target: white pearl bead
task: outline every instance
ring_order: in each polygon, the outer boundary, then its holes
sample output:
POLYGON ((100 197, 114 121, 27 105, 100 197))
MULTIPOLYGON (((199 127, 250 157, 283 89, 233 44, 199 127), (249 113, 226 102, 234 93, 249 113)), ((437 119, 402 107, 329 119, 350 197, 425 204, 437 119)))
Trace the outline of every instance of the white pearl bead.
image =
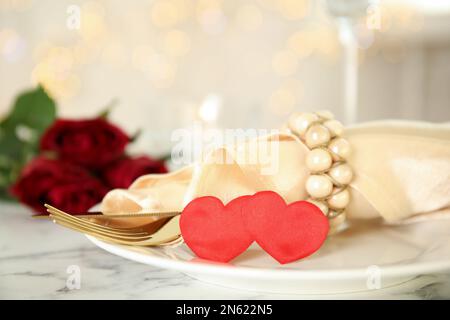
POLYGON ((327 215, 329 208, 327 204, 322 201, 315 200, 311 199, 308 199, 308 203, 309 202, 317 206, 324 214, 325 215, 327 215))
POLYGON ((333 137, 334 136, 341 136, 343 132, 344 127, 343 126, 339 121, 335 120, 329 120, 325 122, 324 123, 323 125, 329 129, 333 137))
POLYGON ((350 195, 348 190, 346 189, 345 189, 333 195, 328 199, 328 202, 329 206, 335 209, 344 209, 348 204, 350 200, 350 195))
POLYGON ((333 189, 333 185, 331 181, 326 176, 318 175, 312 175, 308 177, 306 184, 306 189, 309 195, 314 198, 322 198, 326 197, 330 195, 333 189))
POLYGON ((334 118, 334 117, 333 113, 327 110, 319 110, 321 111, 317 111, 316 114, 325 119, 330 120, 334 118))
POLYGON ((332 163, 332 158, 329 152, 323 149, 314 149, 309 152, 306 158, 306 165, 309 170, 314 173, 328 170, 331 167, 332 163))
POLYGON ((301 114, 292 116, 290 120, 289 121, 289 126, 292 131, 302 137, 305 135, 306 131, 310 125, 314 122, 319 120, 319 118, 316 114, 310 113, 303 113, 301 114))
POLYGON ((349 142, 346 139, 342 138, 334 138, 330 143, 328 147, 332 152, 333 159, 336 161, 340 159, 340 158, 345 159, 350 155, 350 151, 351 151, 349 142))
POLYGON ((337 182, 342 185, 346 185, 350 183, 353 177, 353 173, 351 167, 347 164, 342 164, 335 167, 331 168, 328 174, 337 182))
POLYGON ((327 144, 331 138, 330 133, 328 129, 322 125, 312 125, 314 126, 310 127, 306 133, 305 139, 306 143, 309 148, 314 148, 321 145, 327 144))

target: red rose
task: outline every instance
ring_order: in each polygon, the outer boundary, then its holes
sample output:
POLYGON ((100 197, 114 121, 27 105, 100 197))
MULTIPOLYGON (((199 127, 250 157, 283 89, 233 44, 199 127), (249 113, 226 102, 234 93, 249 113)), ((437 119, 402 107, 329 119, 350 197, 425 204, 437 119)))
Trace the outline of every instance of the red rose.
POLYGON ((65 211, 73 213, 86 211, 97 203, 99 203, 107 191, 106 187, 98 180, 93 177, 84 169, 75 165, 45 158, 39 157, 30 162, 23 170, 21 175, 11 189, 12 193, 17 197, 19 201, 27 205, 37 212, 46 213, 43 203, 48 203, 65 211))
POLYGON ((153 173, 166 173, 168 171, 163 161, 152 159, 146 156, 139 156, 141 157, 129 158, 123 158, 113 163, 104 170, 103 175, 105 182, 112 188, 128 188, 134 180, 143 175, 153 173))
POLYGON ((120 157, 124 152, 126 146, 130 139, 121 129, 113 125, 101 118, 90 120, 83 120, 79 121, 73 120, 58 120, 49 128, 45 132, 41 140, 41 149, 56 152, 60 159, 90 168, 98 168, 110 163, 120 157))

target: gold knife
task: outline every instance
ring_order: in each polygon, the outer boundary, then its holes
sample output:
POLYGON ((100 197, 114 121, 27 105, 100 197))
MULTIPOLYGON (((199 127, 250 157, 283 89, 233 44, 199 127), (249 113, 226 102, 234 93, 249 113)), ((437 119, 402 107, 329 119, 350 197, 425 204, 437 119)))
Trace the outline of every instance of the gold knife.
MULTIPOLYGON (((172 217, 180 214, 180 212, 163 212, 141 213, 125 213, 115 214, 113 213, 105 214, 102 212, 96 211, 91 212, 72 213, 70 214, 80 218, 102 218, 106 219, 119 218, 131 218, 154 217, 172 217)), ((50 216, 47 214, 39 214, 31 216, 34 218, 43 219, 50 219, 50 216)))

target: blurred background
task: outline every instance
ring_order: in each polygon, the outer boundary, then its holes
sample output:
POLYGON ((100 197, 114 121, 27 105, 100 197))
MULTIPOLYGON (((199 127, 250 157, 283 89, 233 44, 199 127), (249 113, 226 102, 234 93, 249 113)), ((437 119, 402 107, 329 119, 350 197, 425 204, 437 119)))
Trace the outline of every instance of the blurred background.
POLYGON ((197 119, 219 127, 275 128, 282 124, 291 112, 328 109, 348 123, 389 118, 416 119, 441 122, 450 120, 450 0, 396 0, 384 1, 352 0, 122 0, 0 0, 0 116, 7 112, 19 92, 40 83, 57 100, 60 116, 78 118, 94 116, 110 104, 115 104, 110 118, 129 132, 145 129, 137 148, 163 154, 170 150, 170 132, 197 119))

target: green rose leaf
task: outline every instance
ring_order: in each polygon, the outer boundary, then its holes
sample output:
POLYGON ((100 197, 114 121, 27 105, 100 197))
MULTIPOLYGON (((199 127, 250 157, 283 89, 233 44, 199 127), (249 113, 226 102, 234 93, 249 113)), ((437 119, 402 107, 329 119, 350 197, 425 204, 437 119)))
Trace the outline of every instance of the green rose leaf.
POLYGON ((38 86, 36 89, 25 92, 18 96, 11 112, 7 118, 2 121, 1 126, 4 131, 15 131, 18 126, 23 126, 35 131, 39 134, 43 132, 55 119, 56 115, 56 109, 55 102, 48 95, 42 87, 43 86, 38 86))
POLYGON ((39 143, 42 133, 55 121, 56 115, 56 106, 54 101, 45 91, 41 86, 23 93, 17 97, 9 115, 0 122, 0 153, 1 157, 0 166, 0 199, 9 199, 8 190, 9 186, 15 181, 22 168, 30 159, 36 155, 39 149, 39 143))

